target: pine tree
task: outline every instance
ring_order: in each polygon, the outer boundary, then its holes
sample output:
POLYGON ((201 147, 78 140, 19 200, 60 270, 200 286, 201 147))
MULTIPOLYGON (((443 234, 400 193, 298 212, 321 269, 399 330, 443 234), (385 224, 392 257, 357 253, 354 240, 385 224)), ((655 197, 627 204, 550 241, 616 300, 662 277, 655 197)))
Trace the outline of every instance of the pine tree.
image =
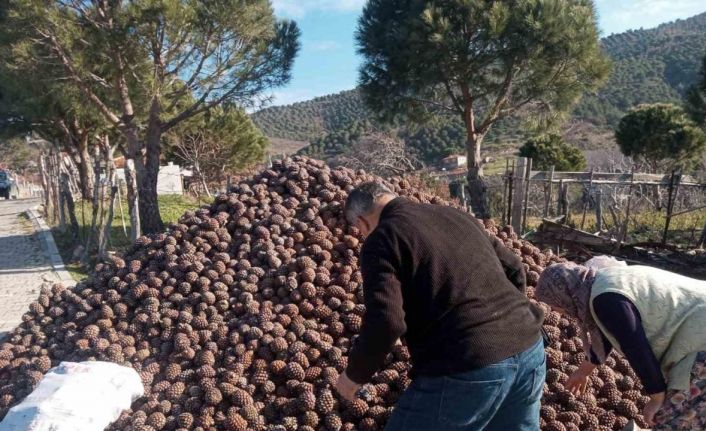
POLYGON ((125 142, 126 157, 134 161, 138 181, 140 219, 145 233, 156 233, 163 229, 157 199, 157 180, 164 134, 184 121, 226 103, 242 106, 254 105, 268 91, 289 81, 294 59, 299 49, 299 30, 295 22, 276 19, 269 0, 225 0, 203 1, 153 0, 85 2, 46 2, 39 0, 11 0, 0 34, 13 33, 16 44, 23 44, 29 52, 60 67, 63 75, 54 77, 71 85, 82 94, 84 102, 100 113, 106 123, 120 132, 125 142))
POLYGON ((509 0, 488 2, 484 0, 369 0, 358 25, 357 38, 360 53, 364 59, 359 78, 365 100, 369 106, 389 119, 402 112, 420 119, 436 112, 460 116, 466 128, 466 150, 469 162, 468 179, 472 206, 477 216, 489 217, 483 173, 482 144, 493 125, 502 119, 520 113, 531 113, 535 119, 546 120, 568 111, 584 92, 594 90, 608 76, 609 64, 599 45, 597 22, 593 0, 509 0))
POLYGON ((559 171, 581 171, 585 169, 587 162, 582 152, 577 148, 565 142, 562 137, 556 134, 547 134, 530 139, 520 148, 519 155, 522 157, 527 157, 532 158, 532 166, 539 170, 549 170, 552 166, 559 171))
POLYGON ((665 169, 684 168, 690 167, 698 156, 702 154, 706 146, 706 137, 701 129, 692 121, 688 117, 681 107, 671 104, 655 104, 651 105, 641 105, 631 110, 620 122, 615 134, 617 142, 623 154, 643 161, 648 164, 653 172, 665 169))

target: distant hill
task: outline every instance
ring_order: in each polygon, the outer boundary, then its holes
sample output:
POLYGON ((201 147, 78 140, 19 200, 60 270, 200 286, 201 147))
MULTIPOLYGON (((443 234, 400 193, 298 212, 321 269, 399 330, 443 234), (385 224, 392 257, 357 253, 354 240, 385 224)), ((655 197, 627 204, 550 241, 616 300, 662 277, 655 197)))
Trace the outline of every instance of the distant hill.
MULTIPOLYGON (((613 72, 605 87, 595 95, 586 95, 576 108, 570 121, 572 132, 566 136, 585 150, 612 144, 597 141, 590 136, 577 133, 576 129, 594 134, 596 130, 602 131, 601 136, 610 136, 609 130, 613 128, 628 109, 641 103, 670 102, 679 103, 686 89, 696 81, 701 60, 706 53, 706 13, 684 20, 680 20, 647 30, 634 30, 606 37, 602 41, 605 51, 613 60, 613 72), (591 123, 585 127, 575 127, 582 122, 591 123)), ((351 90, 290 105, 267 108, 252 115, 254 121, 268 137, 311 143, 302 152, 324 158, 343 152, 360 136, 373 127, 384 127, 374 123, 374 116, 364 105, 357 90, 351 90)), ((464 143, 464 129, 460 120, 455 118, 441 118, 429 124, 418 126, 402 120, 392 127, 425 162, 432 163, 453 152, 462 151, 464 143)), ((485 144, 490 153, 516 148, 528 137, 519 120, 511 119, 497 125, 486 139, 485 144)))
POLYGON ((607 84, 596 96, 586 95, 574 113, 576 117, 600 125, 615 125, 629 108, 641 103, 670 102, 679 102, 687 89, 696 81, 701 61, 706 52, 706 12, 691 18, 661 25, 657 28, 646 30, 634 30, 604 38, 602 42, 605 50, 613 60, 613 71, 607 84))
POLYGON ((252 117, 256 124, 267 136, 298 141, 311 141, 327 134, 344 128, 356 121, 361 121, 371 116, 359 96, 357 90, 351 90, 316 98, 311 100, 290 105, 270 107, 253 114, 252 117))

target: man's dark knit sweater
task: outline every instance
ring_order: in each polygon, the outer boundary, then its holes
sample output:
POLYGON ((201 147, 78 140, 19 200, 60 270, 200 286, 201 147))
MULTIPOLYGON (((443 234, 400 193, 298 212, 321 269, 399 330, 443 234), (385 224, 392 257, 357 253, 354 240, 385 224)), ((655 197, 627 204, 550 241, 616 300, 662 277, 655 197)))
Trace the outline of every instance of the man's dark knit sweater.
POLYGON ((359 384, 366 383, 381 366, 397 339, 404 336, 411 353, 414 375, 437 376, 455 374, 490 365, 526 350, 539 340, 543 317, 541 311, 533 307, 525 295, 525 274, 521 259, 496 239, 488 236, 478 221, 468 214, 453 208, 415 203, 397 197, 384 207, 377 227, 365 241, 361 255, 366 310, 361 331, 349 355, 348 378, 359 384))

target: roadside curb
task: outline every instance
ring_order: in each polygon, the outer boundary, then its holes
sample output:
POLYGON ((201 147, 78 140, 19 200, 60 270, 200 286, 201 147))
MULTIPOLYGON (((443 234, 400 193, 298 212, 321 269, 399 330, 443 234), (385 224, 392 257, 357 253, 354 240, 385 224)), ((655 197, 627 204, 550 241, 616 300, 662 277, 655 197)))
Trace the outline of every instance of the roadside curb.
POLYGON ((67 286, 72 286, 77 283, 66 269, 63 260, 60 255, 53 236, 51 230, 37 210, 37 207, 26 211, 37 233, 41 237, 42 246, 49 260, 54 272, 57 274, 60 282, 67 286))

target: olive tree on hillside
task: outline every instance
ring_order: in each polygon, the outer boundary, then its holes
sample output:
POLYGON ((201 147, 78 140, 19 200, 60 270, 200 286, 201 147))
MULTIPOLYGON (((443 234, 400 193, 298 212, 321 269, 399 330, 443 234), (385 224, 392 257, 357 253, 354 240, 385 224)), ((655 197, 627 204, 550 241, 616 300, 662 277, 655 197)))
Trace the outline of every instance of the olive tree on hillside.
POLYGON ((595 8, 592 0, 442 0, 430 1, 408 0, 368 0, 359 22, 357 36, 359 51, 364 57, 359 79, 365 100, 372 108, 390 118, 399 113, 415 114, 421 118, 438 112, 461 116, 466 129, 466 150, 469 162, 468 179, 473 210, 479 218, 489 216, 483 172, 482 142, 495 122, 519 112, 531 113, 535 119, 546 120, 568 111, 584 92, 596 89, 607 76, 610 64, 600 48, 595 8))
POLYGON ((638 106, 625 115, 619 124, 615 134, 617 142, 623 154, 646 163, 653 172, 679 167, 688 168, 703 152, 706 147, 706 137, 703 132, 687 115, 681 107, 671 104, 648 104, 638 106))
POLYGON ((157 179, 164 134, 186 120, 225 103, 247 106, 268 90, 288 82, 293 62, 299 48, 299 30, 294 22, 276 20, 269 0, 198 1, 138 0, 129 2, 113 1, 71 1, 10 0, 5 27, 1 31, 13 31, 25 36, 17 40, 45 61, 51 61, 61 66, 64 75, 55 78, 72 84, 82 95, 85 101, 101 114, 105 122, 121 132, 126 157, 134 162, 137 179, 140 219, 145 233, 153 233, 163 229, 157 199, 157 179))

